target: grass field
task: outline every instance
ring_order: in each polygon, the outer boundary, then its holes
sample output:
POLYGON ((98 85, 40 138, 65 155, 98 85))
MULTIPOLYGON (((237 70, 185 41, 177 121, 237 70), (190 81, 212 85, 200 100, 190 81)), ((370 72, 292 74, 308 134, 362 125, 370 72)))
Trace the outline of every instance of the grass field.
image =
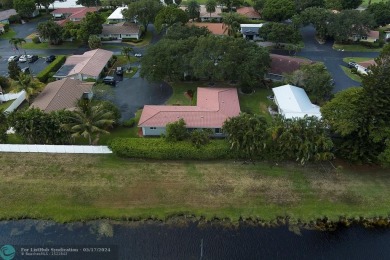
POLYGON ((210 219, 214 217, 227 218, 235 222, 241 217, 269 220, 285 216, 306 221, 326 217, 335 220, 340 216, 357 217, 387 216, 390 211, 390 176, 389 172, 372 168, 343 170, 335 171, 330 165, 301 167, 294 164, 272 167, 266 163, 246 164, 229 161, 195 162, 190 161, 176 162, 121 159, 111 155, 7 154, 2 153, 0 159, 1 166, 0 173, 0 202, 2 206, 0 213, 0 219, 21 218, 53 219, 60 222, 101 218, 123 219, 152 217, 164 219, 177 214, 192 214, 210 219))
POLYGON ((338 50, 348 51, 355 52, 379 52, 383 49, 381 48, 369 48, 365 46, 358 44, 338 44, 334 43, 333 48, 333 49, 338 50))
POLYGON ((13 29, 9 29, 9 31, 5 33, 1 34, 0 35, 0 39, 10 39, 14 37, 15 37, 16 33, 13 29))
POLYGON ((341 68, 346 75, 352 79, 356 81, 361 83, 362 82, 362 78, 358 75, 351 72, 351 69, 344 66, 342 66, 340 65, 341 68))

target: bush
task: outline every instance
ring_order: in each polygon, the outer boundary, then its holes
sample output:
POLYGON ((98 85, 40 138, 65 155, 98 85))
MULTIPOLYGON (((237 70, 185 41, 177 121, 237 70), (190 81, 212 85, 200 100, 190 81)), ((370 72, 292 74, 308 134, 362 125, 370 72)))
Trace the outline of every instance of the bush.
POLYGON ((237 157, 237 153, 230 150, 230 147, 226 140, 213 140, 207 145, 197 148, 187 141, 173 142, 167 142, 161 138, 114 138, 109 145, 109 146, 113 153, 122 157, 152 159, 168 159, 172 160, 185 159, 203 160, 220 159, 229 159, 237 157))
POLYGON ((182 118, 175 122, 169 123, 166 126, 166 140, 175 142, 176 141, 180 141, 184 140, 188 137, 188 133, 185 122, 182 118))
POLYGON ((136 119, 134 118, 132 118, 128 120, 122 123, 124 124, 121 124, 125 127, 132 128, 134 125, 135 127, 136 121, 136 119))
POLYGON ((113 103, 110 101, 104 100, 106 101, 98 101, 99 104, 106 110, 112 113, 115 121, 115 124, 118 123, 118 122, 121 117, 121 113, 117 106, 113 103))
POLYGON ((3 90, 4 92, 4 90, 9 88, 11 85, 9 80, 8 79, 8 78, 1 76, 0 77, 0 86, 3 90))
POLYGON ((8 24, 4 24, 4 28, 5 32, 8 32, 10 28, 10 25, 8 24))
POLYGON ((32 42, 36 44, 42 43, 41 42, 38 36, 34 36, 32 39, 32 42))
POLYGON ((138 39, 128 38, 122 38, 122 42, 130 42, 137 43, 142 42, 142 39, 138 39))
POLYGON ((210 137, 212 134, 212 130, 210 129, 204 129, 200 130, 194 130, 191 134, 190 138, 193 145, 198 148, 207 144, 210 142, 210 137))
POLYGON ((48 78, 50 77, 50 73, 52 72, 56 72, 64 63, 66 59, 66 56, 64 55, 58 55, 55 60, 51 63, 35 77, 39 78, 37 79, 44 83, 47 82, 48 78))
POLYGON ((17 15, 11 15, 8 20, 10 20, 8 21, 12 24, 13 23, 21 23, 21 19, 22 20, 20 15, 16 14, 17 15))

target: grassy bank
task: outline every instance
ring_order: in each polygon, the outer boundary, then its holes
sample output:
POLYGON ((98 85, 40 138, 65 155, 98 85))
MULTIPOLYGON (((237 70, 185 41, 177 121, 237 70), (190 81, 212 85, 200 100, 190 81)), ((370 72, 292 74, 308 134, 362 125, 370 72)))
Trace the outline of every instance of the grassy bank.
POLYGON ((388 216, 390 209, 390 174, 386 171, 369 168, 361 169, 347 169, 336 171, 329 165, 299 167, 295 165, 272 166, 262 163, 244 165, 238 162, 224 161, 200 162, 137 161, 117 158, 111 155, 55 155, 33 154, 1 154, 0 187, 1 218, 36 218, 53 219, 60 222, 101 218, 125 219, 130 218, 147 218, 151 217, 164 219, 177 214, 192 214, 210 219, 214 217, 227 218, 235 222, 241 217, 251 217, 270 220, 280 216, 288 216, 306 221, 326 216, 331 219, 336 219, 340 216, 360 217, 388 216))
POLYGON ((341 68, 346 75, 353 80, 354 80, 361 83, 362 82, 362 78, 357 74, 352 73, 350 68, 345 67, 340 65, 341 68))

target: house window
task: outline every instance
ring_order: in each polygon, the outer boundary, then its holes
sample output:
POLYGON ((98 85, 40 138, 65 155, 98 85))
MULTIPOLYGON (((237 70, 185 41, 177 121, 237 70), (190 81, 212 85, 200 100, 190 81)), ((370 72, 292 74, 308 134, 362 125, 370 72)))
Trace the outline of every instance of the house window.
POLYGON ((156 127, 150 127, 150 130, 156 130, 156 127))
POLYGON ((221 128, 215 128, 215 133, 218 134, 222 134, 222 132, 221 128))

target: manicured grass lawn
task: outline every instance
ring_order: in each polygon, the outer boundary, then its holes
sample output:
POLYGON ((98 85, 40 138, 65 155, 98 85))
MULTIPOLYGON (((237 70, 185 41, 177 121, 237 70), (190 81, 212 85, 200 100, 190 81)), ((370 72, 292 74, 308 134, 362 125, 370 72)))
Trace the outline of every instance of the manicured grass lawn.
POLYGON ((344 66, 340 66, 341 68, 347 76, 356 81, 361 83, 362 82, 362 78, 358 75, 351 72, 351 69, 344 66))
POLYGON ((0 111, 3 110, 7 109, 15 100, 10 100, 5 102, 1 104, 0 105, 0 111))
POLYGON ((153 35, 152 32, 148 31, 143 37, 141 42, 136 43, 130 42, 123 42, 125 43, 133 46, 140 47, 145 46, 149 44, 151 40, 153 35))
POLYGON ((128 60, 126 56, 122 55, 117 55, 117 60, 113 66, 114 68, 116 67, 123 66, 127 64, 136 62, 138 59, 136 57, 132 56, 130 56, 130 61, 129 58, 128 60))
POLYGON ((183 105, 187 106, 192 105, 196 105, 196 103, 192 102, 191 101, 185 94, 187 90, 193 90, 194 92, 194 97, 196 97, 196 91, 197 87, 205 87, 207 83, 201 82, 176 82, 171 84, 173 89, 173 93, 166 103, 168 105, 183 105))
POLYGON ((10 28, 8 32, 1 34, 0 35, 0 39, 10 39, 14 37, 15 37, 16 33, 13 29, 10 28))
MULTIPOLYGON (((363 2, 361 6, 366 7, 367 7, 369 2, 370 2, 370 0, 363 0, 363 2)), ((372 4, 374 3, 378 3, 384 0, 371 0, 371 5, 372 4)))
POLYGON ((345 57, 347 58, 343 58, 343 61, 346 63, 353 61, 354 62, 362 62, 370 60, 374 59, 373 58, 361 57, 345 57))
POLYGON ((208 220, 215 217, 224 218, 237 222, 240 217, 267 220, 288 216, 295 220, 307 221, 327 217, 331 220, 338 220, 339 216, 358 217, 388 216, 390 209, 390 175, 388 171, 371 168, 334 170, 329 164, 300 166, 296 164, 287 164, 278 166, 261 163, 243 165, 239 162, 227 161, 160 161, 123 159, 110 155, 25 154, 8 153, 1 156, 0 187, 1 219, 20 218, 34 218, 53 219, 60 222, 101 218, 121 219, 150 217, 164 219, 177 214, 193 214, 198 217, 203 216, 208 220))
POLYGON ((132 67, 130 71, 131 72, 125 72, 124 75, 126 77, 131 78, 137 73, 138 69, 138 67, 132 67))
POLYGON ((379 52, 383 49, 381 48, 369 48, 365 46, 358 44, 336 44, 336 42, 333 46, 333 49, 340 50, 348 51, 365 52, 379 52))
POLYGON ((241 111, 251 113, 264 115, 267 119, 271 120, 271 116, 268 111, 268 106, 272 104, 271 100, 267 99, 267 96, 272 95, 272 91, 267 89, 256 89, 256 92, 252 94, 245 94, 239 93, 239 98, 241 111))
POLYGON ((48 43, 47 42, 41 43, 36 44, 32 42, 27 42, 22 45, 22 48, 27 49, 76 49, 80 47, 81 45, 81 43, 77 42, 65 42, 60 45, 51 45, 48 43))

